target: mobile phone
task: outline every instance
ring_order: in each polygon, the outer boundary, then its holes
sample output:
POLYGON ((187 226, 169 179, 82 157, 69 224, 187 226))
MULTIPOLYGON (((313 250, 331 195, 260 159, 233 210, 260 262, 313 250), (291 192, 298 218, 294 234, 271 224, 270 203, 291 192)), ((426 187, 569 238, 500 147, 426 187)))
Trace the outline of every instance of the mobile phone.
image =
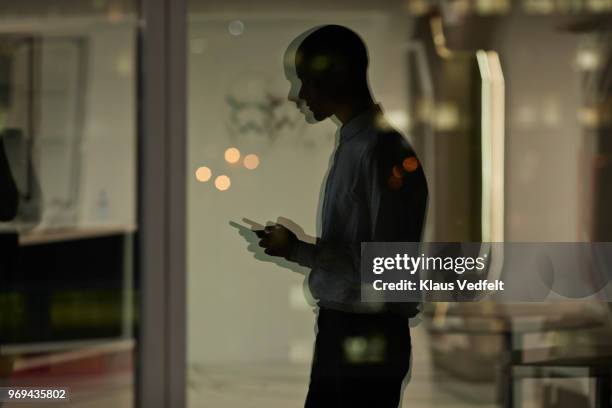
POLYGON ((256 223, 249 220, 245 219, 251 226, 251 227, 246 226, 238 223, 234 221, 230 221, 229 224, 234 227, 238 229, 241 233, 252 232, 250 233, 255 233, 259 238, 263 238, 266 234, 266 233, 262 225, 256 223))
POLYGON ((254 232, 259 238, 263 238, 266 234, 265 230, 261 229, 262 230, 252 230, 252 232, 254 232))

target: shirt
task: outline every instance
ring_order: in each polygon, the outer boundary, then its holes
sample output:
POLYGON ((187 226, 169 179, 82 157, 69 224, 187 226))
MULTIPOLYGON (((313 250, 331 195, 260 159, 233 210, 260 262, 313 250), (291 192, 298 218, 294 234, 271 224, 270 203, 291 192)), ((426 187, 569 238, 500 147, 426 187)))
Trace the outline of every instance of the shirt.
MULTIPOLYGON (((308 277, 309 288, 319 306, 344 311, 366 311, 372 309, 361 298, 360 254, 362 242, 420 242, 422 233, 427 205, 427 185, 424 173, 417 156, 408 141, 386 121, 380 106, 376 105, 351 120, 341 127, 339 140, 325 186, 321 218, 321 236, 315 244, 299 241, 288 258, 312 269, 308 277)), ((409 313, 416 314, 415 305, 409 313)))

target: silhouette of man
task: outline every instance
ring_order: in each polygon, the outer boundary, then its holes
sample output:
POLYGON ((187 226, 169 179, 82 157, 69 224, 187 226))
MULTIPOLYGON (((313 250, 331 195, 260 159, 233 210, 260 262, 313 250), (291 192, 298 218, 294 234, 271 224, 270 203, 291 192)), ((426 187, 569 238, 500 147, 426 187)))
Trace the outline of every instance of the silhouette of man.
POLYGON ((339 25, 326 25, 306 32, 294 40, 287 51, 286 74, 292 85, 289 97, 305 115, 308 122, 313 123, 333 117, 340 122, 339 139, 325 185, 321 217, 322 225, 321 236, 315 244, 300 241, 292 231, 280 224, 269 225, 260 233, 260 244, 268 255, 282 257, 312 269, 308 277, 309 288, 319 307, 315 348, 306 407, 398 407, 401 397, 403 381, 409 370, 411 347, 408 319, 418 312, 416 304, 377 304, 360 302, 360 246, 362 242, 420 241, 423 227, 427 202, 427 185, 419 160, 407 140, 385 121, 381 108, 374 102, 367 80, 368 56, 364 42, 352 31, 339 25))

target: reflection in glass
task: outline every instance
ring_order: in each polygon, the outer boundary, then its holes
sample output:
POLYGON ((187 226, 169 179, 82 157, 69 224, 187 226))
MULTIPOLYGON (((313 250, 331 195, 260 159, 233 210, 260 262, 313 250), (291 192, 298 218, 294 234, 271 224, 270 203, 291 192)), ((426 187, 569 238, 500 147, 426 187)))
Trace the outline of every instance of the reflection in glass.
POLYGON ((0 160, 2 203, 6 202, 6 180, 13 180, 17 202, 14 216, 1 218, 0 227, 0 385, 49 385, 70 387, 73 392, 71 398, 83 407, 93 406, 94 396, 107 396, 115 406, 133 407, 133 366, 135 310, 137 280, 134 271, 133 242, 136 229, 136 22, 133 2, 57 2, 28 1, 3 3, 0 8, 0 160))

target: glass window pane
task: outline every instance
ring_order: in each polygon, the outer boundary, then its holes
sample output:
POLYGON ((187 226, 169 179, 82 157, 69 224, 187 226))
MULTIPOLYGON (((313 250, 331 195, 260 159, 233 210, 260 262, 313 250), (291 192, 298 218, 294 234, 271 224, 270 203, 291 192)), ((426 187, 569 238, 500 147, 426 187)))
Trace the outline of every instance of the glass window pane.
POLYGON ((137 76, 136 66, 138 18, 134 1, 36 1, 4 2, 0 7, 0 165, 2 188, 2 221, 0 225, 0 386, 42 386, 69 387, 72 402, 80 407, 109 406, 130 407, 134 405, 134 332, 136 292, 134 253, 134 239, 137 229, 136 207, 137 193, 137 76))
MULTIPOLYGON (((324 235, 326 183, 341 145, 342 110, 333 111, 336 120, 308 123, 307 91, 321 89, 298 80, 302 93, 290 99, 290 85, 284 65, 287 48, 298 35, 324 24, 338 24, 354 30, 368 46, 370 90, 386 116, 386 123, 404 135, 416 152, 428 183, 429 200, 423 240, 446 242, 607 242, 610 235, 610 131, 611 54, 610 1, 510 1, 506 0, 289 2, 272 0, 259 2, 191 0, 189 10, 188 43, 188 133, 188 366, 190 407, 243 406, 301 406, 307 396, 318 314, 309 292, 309 268, 263 254, 253 230, 280 221, 308 244, 324 235)), ((599 303, 558 302, 553 305, 431 304, 423 305, 423 323, 411 328, 413 357, 411 379, 402 397, 406 406, 427 407, 508 403, 504 377, 494 369, 504 363, 504 339, 499 332, 474 333, 472 317, 485 318, 496 328, 518 315, 545 320, 558 313, 563 324, 571 325, 571 316, 601 316, 609 324, 609 306, 599 303), (435 331, 444 322, 447 332, 435 331)), ((592 351, 605 342, 603 334, 567 329, 553 337, 538 329, 523 337, 525 348, 588 344, 592 351)), ((332 206, 370 210, 367 194, 348 187, 339 192, 332 206)), ((537 383, 525 388, 524 399, 534 406, 551 405, 548 385, 537 383)), ((347 342, 358 349, 365 343, 347 342)))

